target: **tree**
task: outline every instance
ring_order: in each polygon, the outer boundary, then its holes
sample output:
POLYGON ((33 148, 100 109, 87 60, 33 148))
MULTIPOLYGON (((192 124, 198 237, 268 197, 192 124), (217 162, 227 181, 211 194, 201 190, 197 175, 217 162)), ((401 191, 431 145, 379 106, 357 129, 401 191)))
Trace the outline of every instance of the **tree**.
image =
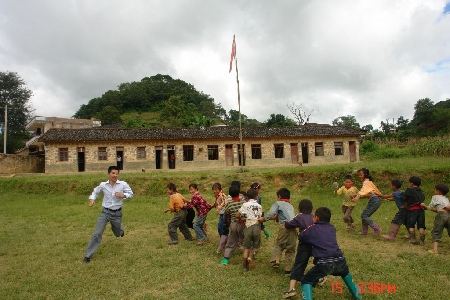
POLYGON ((314 111, 315 110, 307 110, 303 108, 303 104, 297 104, 293 102, 294 103, 288 103, 287 106, 290 111, 294 116, 294 117, 297 121, 298 125, 302 125, 308 122, 311 115, 314 111))
POLYGON ((215 105, 215 113, 216 117, 217 117, 223 121, 225 121, 227 118, 227 113, 225 109, 223 107, 221 103, 215 105))
MULTIPOLYGON (((7 117, 8 117, 7 124, 7 146, 6 144, 7 153, 12 153, 24 146, 22 139, 27 135, 25 129, 26 123, 30 120, 34 110, 31 105, 30 100, 33 94, 31 90, 27 88, 24 80, 23 80, 16 72, 0 72, 0 119, 2 119, 5 114, 5 104, 8 108, 7 117)), ((4 147, 3 142, 3 131, 1 142, 3 152, 4 147)))
POLYGON ((265 122, 265 124, 267 127, 286 126, 292 126, 296 125, 296 122, 288 118, 281 114, 271 114, 269 119, 265 122))
POLYGON ((349 115, 345 116, 342 116, 337 118, 332 121, 332 125, 337 126, 346 126, 358 129, 360 128, 360 125, 356 120, 355 116, 349 115))
POLYGON ((389 123, 389 121, 387 118, 386 123, 382 121, 381 120, 380 127, 383 133, 386 134, 390 134, 390 133, 395 131, 395 124, 393 123, 389 123))
POLYGON ((157 74, 157 75, 143 78, 140 82, 127 82, 119 84, 117 90, 112 91, 108 91, 100 97, 90 100, 88 104, 82 105, 73 117, 89 119, 97 115, 106 106, 113 106, 117 108, 120 113, 131 112, 138 112, 159 111, 164 105, 163 103, 171 97, 179 97, 184 104, 193 104, 196 108, 197 112, 208 117, 217 117, 217 115, 212 115, 216 112, 214 104, 214 99, 208 95, 195 89, 193 85, 187 83, 179 79, 174 79, 168 75, 157 74))
POLYGON ((370 124, 364 126, 360 129, 367 131, 367 133, 371 133, 373 130, 373 126, 370 124))
MULTIPOLYGON (((228 125, 233 126, 239 126, 239 111, 230 109, 227 118, 228 125)), ((244 125, 248 122, 247 121, 248 117, 244 114, 241 113, 241 124, 244 125)))
POLYGON ((409 122, 409 120, 404 118, 405 117, 401 116, 397 119, 396 126, 396 130, 398 131, 402 130, 406 130, 408 126, 409 122))
POLYGON ((181 96, 171 96, 169 99, 163 102, 161 111, 160 120, 161 122, 165 123, 166 126, 171 127, 179 127, 188 126, 191 118, 195 116, 195 106, 190 105, 185 103, 181 98, 181 96))
POLYGON ((419 125, 423 123, 427 123, 431 121, 431 117, 433 112, 434 106, 434 102, 432 101, 428 98, 423 98, 425 99, 419 99, 416 103, 414 107, 415 110, 413 120, 414 125, 419 125))
POLYGON ((108 125, 113 124, 122 123, 122 119, 121 119, 119 110, 117 109, 113 106, 105 106, 99 114, 98 118, 101 120, 102 125, 108 125))
POLYGON ((204 116, 197 115, 192 118, 190 122, 190 126, 195 127, 210 127, 216 124, 215 120, 204 116))

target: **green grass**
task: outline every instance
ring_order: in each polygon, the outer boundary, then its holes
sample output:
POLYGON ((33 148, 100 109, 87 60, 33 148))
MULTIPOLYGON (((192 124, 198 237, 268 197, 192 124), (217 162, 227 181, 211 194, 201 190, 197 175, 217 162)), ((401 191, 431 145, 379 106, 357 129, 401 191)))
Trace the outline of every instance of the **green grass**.
MULTIPOLYGON (((137 195, 124 204, 123 219, 126 231, 124 238, 115 238, 108 225, 101 244, 90 264, 82 264, 84 253, 101 209, 101 200, 93 207, 88 207, 88 196, 99 181, 107 179, 106 174, 47 175, 0 178, 1 209, 0 218, 2 225, 0 240, 0 299, 281 299, 282 291, 287 290, 289 279, 283 273, 283 266, 276 271, 270 267, 269 260, 274 238, 264 240, 253 270, 246 274, 241 271, 242 252, 236 250, 228 266, 219 265, 221 256, 215 253, 219 239, 216 230, 217 216, 210 212, 207 221, 211 242, 199 247, 180 238, 178 246, 168 246, 167 225, 172 215, 162 213, 168 202, 164 186, 170 181, 176 183, 187 197, 187 185, 192 182, 198 183, 203 196, 212 203, 211 183, 220 182, 227 188, 232 180, 239 179, 245 188, 256 181, 262 184, 263 207, 266 211, 275 200, 275 191, 284 185, 291 190, 294 207, 303 198, 311 199, 315 207, 329 206, 333 213, 332 222, 338 233, 338 241, 346 257, 355 281, 396 284, 396 294, 364 294, 364 299, 446 299, 450 285, 450 240, 445 232, 438 257, 431 256, 425 251, 431 248, 431 231, 435 214, 426 211, 427 237, 424 247, 411 245, 401 239, 389 243, 370 236, 359 236, 354 232, 347 233, 340 212, 342 198, 332 195, 332 182, 341 182, 344 175, 363 166, 371 170, 375 178, 375 183, 383 192, 388 193, 389 178, 400 178, 405 182, 411 174, 421 175, 428 204, 435 184, 440 183, 450 184, 450 161, 435 158, 417 159, 401 159, 367 161, 355 164, 313 167, 249 169, 245 173, 204 171, 186 172, 122 173, 121 179, 128 181, 137 195)), ((331 283, 341 282, 340 278, 329 277, 328 282, 324 287, 314 289, 314 299, 352 299, 345 287, 342 294, 332 294, 331 283)), ((373 218, 386 232, 396 211, 394 202, 384 202, 373 218)), ((359 226, 359 216, 368 200, 361 200, 356 207, 353 215, 359 226)), ((266 224, 274 237, 278 226, 272 221, 266 224)))

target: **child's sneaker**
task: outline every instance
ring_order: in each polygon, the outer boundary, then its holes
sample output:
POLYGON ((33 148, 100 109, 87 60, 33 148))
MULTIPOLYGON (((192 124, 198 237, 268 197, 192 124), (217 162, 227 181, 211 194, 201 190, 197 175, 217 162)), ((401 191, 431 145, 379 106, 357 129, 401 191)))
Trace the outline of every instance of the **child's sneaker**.
POLYGON ((220 264, 224 265, 228 265, 229 261, 229 259, 225 258, 223 258, 220 262, 220 264))
POLYGON ((437 254, 439 253, 434 250, 428 250, 428 253, 430 253, 434 255, 439 255, 437 254))
POLYGON ((324 278, 320 278, 317 284, 320 286, 323 286, 327 280, 327 277, 322 277, 324 278))
POLYGON ((285 291, 283 294, 283 298, 285 298, 286 299, 297 295, 296 291, 295 289, 291 289, 293 290, 285 291))

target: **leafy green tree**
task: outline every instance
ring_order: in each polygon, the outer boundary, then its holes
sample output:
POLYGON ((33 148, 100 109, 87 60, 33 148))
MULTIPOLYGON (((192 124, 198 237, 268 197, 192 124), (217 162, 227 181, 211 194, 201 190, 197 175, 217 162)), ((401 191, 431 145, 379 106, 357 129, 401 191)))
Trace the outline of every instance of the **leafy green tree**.
POLYGON ((381 121, 380 126, 381 129, 383 133, 387 135, 395 131, 395 124, 393 123, 389 123, 389 122, 387 119, 386 122, 381 121))
MULTIPOLYGON (((7 153, 13 153, 24 146, 23 139, 29 137, 25 130, 26 122, 31 119, 31 117, 34 110, 31 105, 30 100, 33 94, 31 90, 27 88, 24 80, 23 80, 16 72, 0 72, 0 118, 2 121, 5 114, 5 106, 7 105, 8 110, 7 115, 7 143, 6 147, 7 153)), ((4 132, 2 130, 1 149, 2 154, 5 146, 3 143, 3 136, 4 132)))
MULTIPOLYGON (((239 126, 239 111, 235 110, 229 110, 226 120, 229 126, 239 126)), ((249 124, 248 118, 246 115, 241 113, 241 122, 242 126, 247 125, 249 124)))
POLYGON ((423 123, 427 123, 431 121, 431 117, 433 112, 434 106, 434 102, 432 101, 428 98, 423 98, 425 99, 419 99, 416 103, 414 107, 415 110, 414 115, 412 122, 415 125, 419 125, 423 123))
POLYGON ((349 115, 345 116, 342 116, 337 118, 332 121, 332 125, 337 126, 346 126, 358 129, 360 128, 360 125, 356 120, 355 116, 349 115))
POLYGON ((181 98, 181 96, 171 96, 168 100, 164 101, 161 110, 160 120, 165 126, 170 127, 186 127, 193 126, 192 124, 196 122, 196 117, 198 121, 203 117, 199 114, 198 109, 193 103, 185 103, 181 98))
POLYGON ((223 108, 221 103, 215 105, 215 116, 223 121, 225 121, 227 118, 227 113, 225 109, 223 108))
POLYGON ((367 133, 371 133, 373 130, 373 126, 370 124, 364 126, 360 129, 367 131, 367 133))
POLYGON ((135 118, 130 118, 125 120, 121 126, 121 128, 147 128, 151 127, 150 124, 147 123, 143 121, 141 116, 140 115, 135 118))
POLYGON ((409 120, 404 118, 405 117, 401 116, 397 119, 396 126, 397 131, 404 130, 406 130, 408 126, 409 122, 409 120))
POLYGON ((213 102, 204 100, 200 102, 198 109, 200 114, 208 118, 215 118, 216 116, 216 106, 213 102))
POLYGON ((195 127, 210 127, 214 125, 216 123, 214 119, 208 118, 204 116, 198 115, 192 118, 190 122, 190 126, 195 127))
POLYGON ((265 125, 268 127, 287 126, 295 126, 297 123, 281 114, 271 114, 269 119, 265 122, 265 125))
POLYGON ((210 118, 217 117, 214 99, 208 95, 196 90, 193 85, 187 83, 179 79, 174 79, 167 75, 156 74, 155 76, 143 78, 140 82, 128 82, 119 84, 118 90, 107 92, 100 97, 90 100, 88 104, 81 105, 80 109, 74 114, 74 118, 91 118, 98 114, 105 106, 114 106, 122 113, 133 111, 141 112, 154 111, 159 111, 164 105, 164 101, 166 101, 171 97, 179 97, 181 101, 187 104, 193 104, 196 108, 197 112, 210 118))
POLYGON ((98 117, 101 121, 103 126, 104 125, 108 125, 113 124, 122 123, 122 120, 120 116, 121 115, 118 109, 117 109, 113 106, 105 106, 99 114, 98 117))

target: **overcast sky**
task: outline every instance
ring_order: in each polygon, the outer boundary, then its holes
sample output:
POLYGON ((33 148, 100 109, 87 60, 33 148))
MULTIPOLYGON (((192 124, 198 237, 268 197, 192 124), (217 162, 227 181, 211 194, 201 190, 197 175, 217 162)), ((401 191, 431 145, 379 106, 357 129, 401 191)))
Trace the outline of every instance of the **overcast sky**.
POLYGON ((232 38, 236 35, 237 53, 241 98, 241 111, 250 118, 265 122, 273 112, 293 118, 286 103, 302 104, 308 110, 314 110, 310 122, 329 123, 338 116, 354 115, 361 126, 368 124, 379 127, 380 121, 399 117, 412 118, 416 100, 427 97, 436 103, 450 98, 450 5, 447 0, 389 0, 357 1, 353 0, 255 1, 176 0, 106 1, 56 0, 52 1, 2 0, 0 4, 0 71, 17 71, 34 93, 32 101, 37 116, 71 117, 82 105, 110 90, 115 90, 120 83, 135 81, 158 74, 167 74, 193 84, 196 89, 210 95, 227 110, 238 109, 235 67, 229 74, 229 66, 232 38))

